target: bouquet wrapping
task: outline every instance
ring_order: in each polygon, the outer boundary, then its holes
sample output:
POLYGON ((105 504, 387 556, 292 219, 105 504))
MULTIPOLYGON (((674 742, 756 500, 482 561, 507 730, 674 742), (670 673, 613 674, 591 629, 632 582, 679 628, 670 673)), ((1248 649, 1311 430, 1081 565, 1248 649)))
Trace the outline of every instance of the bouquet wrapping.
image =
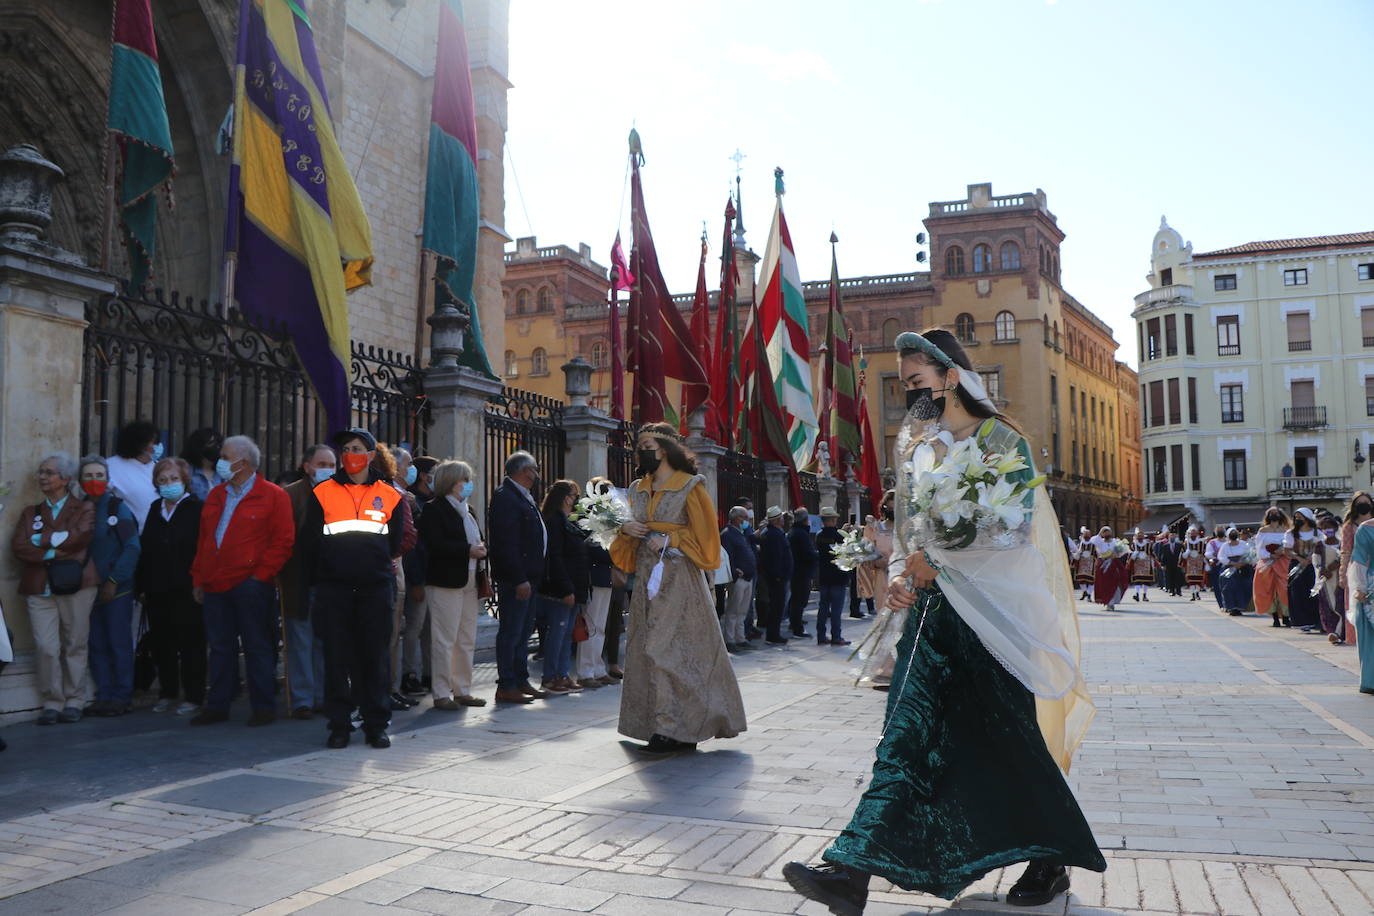
POLYGON ((874 542, 864 537, 862 530, 854 529, 842 532, 841 541, 833 548, 831 556, 833 565, 846 572, 853 571, 864 564, 884 559, 878 551, 874 542))
POLYGON ((589 534, 590 538, 605 549, 609 549, 624 524, 633 520, 633 513, 625 490, 616 487, 604 478, 594 478, 588 481, 584 491, 585 495, 578 500, 569 518, 589 534))

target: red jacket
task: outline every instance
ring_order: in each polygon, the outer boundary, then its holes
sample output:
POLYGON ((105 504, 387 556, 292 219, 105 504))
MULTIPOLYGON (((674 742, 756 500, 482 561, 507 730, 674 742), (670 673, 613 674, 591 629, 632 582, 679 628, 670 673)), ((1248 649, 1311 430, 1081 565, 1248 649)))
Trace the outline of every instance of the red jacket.
POLYGON ((216 485, 211 491, 202 510, 196 556, 191 571, 194 586, 212 594, 228 591, 251 577, 270 584, 291 556, 295 537, 295 524, 289 496, 280 488, 258 475, 249 492, 236 506, 220 546, 216 547, 215 534, 225 506, 227 493, 225 484, 216 485))

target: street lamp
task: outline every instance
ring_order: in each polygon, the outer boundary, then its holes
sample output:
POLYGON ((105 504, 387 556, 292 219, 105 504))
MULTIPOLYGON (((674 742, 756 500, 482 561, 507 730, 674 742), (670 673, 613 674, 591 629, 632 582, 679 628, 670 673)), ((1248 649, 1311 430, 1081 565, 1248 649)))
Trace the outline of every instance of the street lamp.
MULTIPOLYGON (((1358 439, 1354 441, 1354 455, 1353 459, 1356 471, 1356 475, 1358 476, 1366 459, 1365 455, 1362 452, 1361 443, 1358 439)), ((1371 485, 1374 485, 1374 462, 1371 465, 1371 485)))

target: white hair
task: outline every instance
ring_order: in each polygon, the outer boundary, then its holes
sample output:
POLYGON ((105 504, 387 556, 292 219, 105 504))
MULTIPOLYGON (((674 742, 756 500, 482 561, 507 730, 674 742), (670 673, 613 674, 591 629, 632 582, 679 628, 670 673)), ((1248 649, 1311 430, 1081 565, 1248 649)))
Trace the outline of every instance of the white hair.
POLYGON ((254 470, 260 469, 261 460, 261 450, 253 439, 244 435, 226 437, 221 444, 222 449, 228 448, 232 451, 238 451, 254 470))
POLYGON ((51 462, 59 476, 73 481, 78 476, 79 466, 74 458, 68 453, 63 450, 45 455, 39 462, 39 466, 51 462))

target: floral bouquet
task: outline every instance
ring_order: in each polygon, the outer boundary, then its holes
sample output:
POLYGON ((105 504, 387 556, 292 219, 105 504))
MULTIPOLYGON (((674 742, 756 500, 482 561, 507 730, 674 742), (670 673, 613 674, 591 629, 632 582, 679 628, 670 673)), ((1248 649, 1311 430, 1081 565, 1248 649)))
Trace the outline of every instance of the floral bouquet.
POLYGON ((861 529, 851 529, 843 532, 840 542, 833 547, 831 555, 833 565, 843 571, 850 572, 865 564, 883 559, 874 542, 864 537, 861 529))
MULTIPOLYGON (((1258 560, 1258 556, 1253 546, 1250 546, 1245 555, 1239 558, 1242 565, 1249 565, 1253 566, 1258 560)), ((1232 565, 1228 562, 1225 569, 1221 573, 1221 578, 1231 578, 1240 567, 1232 565)))
POLYGON ((591 539, 608 550, 624 524, 633 520, 633 513, 625 491, 616 487, 608 480, 598 477, 588 481, 584 491, 586 495, 578 500, 569 518, 589 533, 591 539))
POLYGON ((947 438, 948 452, 943 458, 938 457, 930 443, 922 441, 902 468, 909 476, 909 518, 928 518, 936 541, 951 550, 968 547, 982 534, 987 534, 996 546, 1009 546, 1031 518, 1025 500, 1028 492, 1044 483, 1044 475, 1025 482, 1012 483, 1007 476, 1027 468, 1024 458, 1017 451, 997 452, 983 450, 983 441, 994 427, 995 421, 989 420, 978 430, 978 435, 951 444, 947 438))

